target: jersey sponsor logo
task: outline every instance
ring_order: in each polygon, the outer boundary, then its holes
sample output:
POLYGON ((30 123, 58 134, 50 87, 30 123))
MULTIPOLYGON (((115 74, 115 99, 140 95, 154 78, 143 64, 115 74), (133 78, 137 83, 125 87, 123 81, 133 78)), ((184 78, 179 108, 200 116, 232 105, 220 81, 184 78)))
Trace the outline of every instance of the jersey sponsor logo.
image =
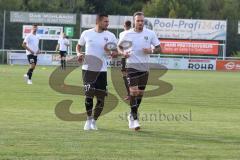
POLYGON ((108 37, 104 37, 105 42, 108 42, 108 37))

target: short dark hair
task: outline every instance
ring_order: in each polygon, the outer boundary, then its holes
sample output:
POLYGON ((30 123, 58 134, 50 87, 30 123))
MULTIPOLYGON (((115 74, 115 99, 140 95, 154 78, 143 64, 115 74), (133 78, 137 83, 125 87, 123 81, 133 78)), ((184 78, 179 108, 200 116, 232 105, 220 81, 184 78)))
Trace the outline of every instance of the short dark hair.
POLYGON ((136 12, 133 14, 133 17, 138 16, 144 16, 144 13, 140 11, 136 12))
POLYGON ((131 28, 131 22, 132 21, 128 20, 126 21, 125 21, 124 25, 126 26, 124 27, 131 28))
POLYGON ((32 26, 37 27, 39 25, 37 24, 32 24, 32 26))
POLYGON ((96 20, 96 21, 100 21, 104 18, 102 17, 108 17, 108 14, 103 13, 99 13, 98 15, 97 13, 96 20))

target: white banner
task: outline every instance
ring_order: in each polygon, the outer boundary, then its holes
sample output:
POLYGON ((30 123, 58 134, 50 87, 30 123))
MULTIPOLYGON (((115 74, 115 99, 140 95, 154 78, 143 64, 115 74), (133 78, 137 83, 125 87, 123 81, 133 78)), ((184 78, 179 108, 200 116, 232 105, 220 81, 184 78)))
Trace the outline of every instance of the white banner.
MULTIPOLYGON (((38 37, 39 35, 39 39, 48 40, 58 40, 61 33, 62 31, 63 33, 63 27, 59 26, 38 26, 37 35, 38 37)), ((23 29, 22 34, 23 40, 30 32, 31 34, 31 30, 32 26, 30 25, 23 25, 23 29)))
MULTIPOLYGON (((145 27, 146 27, 155 31, 158 37, 158 38, 175 39, 190 39, 211 40, 226 40, 226 37, 227 25, 226 21, 218 20, 207 20, 185 19, 177 19, 161 18, 157 18, 145 17, 145 23, 144 21, 145 27)), ((110 15, 109 18, 109 28, 122 29, 123 27, 124 21, 128 20, 132 21, 133 20, 132 16, 118 16, 110 15)), ((81 27, 86 28, 91 28, 95 26, 96 20, 96 15, 83 14, 81 18, 81 27)))
POLYGON ((168 69, 182 69, 184 70, 188 69, 188 61, 187 59, 179 58, 163 58, 155 56, 150 56, 150 63, 160 64, 164 66, 168 69))
POLYGON ((188 62, 188 69, 191 70, 216 70, 216 60, 210 59, 189 59, 188 62))
POLYGON ((177 39, 192 39, 211 40, 226 40, 226 34, 227 26, 226 21, 214 20, 205 20, 185 19, 177 19, 157 18, 145 18, 149 21, 144 25, 150 26, 148 27, 151 28, 157 33, 158 38, 177 39))
MULTIPOLYGON (((132 16, 120 16, 111 15, 107 16, 109 17, 109 24, 108 28, 117 29, 123 29, 124 23, 127 19, 128 20, 132 21, 132 16)), ((93 28, 96 24, 96 15, 88 14, 82 14, 81 17, 81 27, 86 28, 93 28)))
POLYGON ((45 13, 37 12, 19 12, 11 11, 10 14, 10 22, 30 23, 42 23, 59 24, 76 24, 76 14, 57 13, 49 13, 43 12, 45 13))
POLYGON ((240 21, 238 21, 238 34, 240 34, 240 21))
MULTIPOLYGON (((174 58, 162 58, 154 55, 150 57, 150 65, 153 64, 160 64, 164 66, 168 69, 174 69, 187 70, 185 69, 194 70, 216 70, 216 60, 208 59, 194 59, 174 58)), ((59 55, 55 54, 39 54, 38 56, 38 60, 37 64, 40 65, 60 65, 60 60, 59 55)), ((8 57, 9 57, 8 61, 10 65, 11 64, 25 65, 29 64, 27 58, 27 56, 23 53, 9 53, 8 57)), ((108 62, 108 67, 121 67, 121 58, 117 58, 111 59, 109 57, 108 62)), ((67 55, 67 65, 70 66, 79 66, 79 64, 77 61, 76 56, 67 55)))
MULTIPOLYGON (((29 63, 27 59, 27 55, 23 53, 11 53, 9 54, 9 58, 8 60, 9 64, 13 64, 24 65, 30 64, 29 63)), ((48 54, 39 54, 38 57, 37 65, 52 65, 52 55, 48 54)))

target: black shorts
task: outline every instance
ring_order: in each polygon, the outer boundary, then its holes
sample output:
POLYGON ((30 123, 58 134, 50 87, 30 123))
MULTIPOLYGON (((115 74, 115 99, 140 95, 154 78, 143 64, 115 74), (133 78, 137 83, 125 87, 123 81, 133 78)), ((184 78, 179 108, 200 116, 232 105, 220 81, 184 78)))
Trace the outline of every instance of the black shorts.
POLYGON ((122 58, 121 61, 121 71, 126 71, 126 58, 122 58))
POLYGON ((148 71, 140 71, 132 68, 128 68, 126 69, 127 73, 127 76, 128 84, 130 87, 137 86, 139 86, 137 87, 141 90, 145 90, 147 84, 149 73, 148 71))
POLYGON ((29 64, 33 64, 33 62, 36 66, 37 62, 37 56, 30 54, 31 55, 27 55, 27 57, 29 64))
POLYGON ((107 72, 99 72, 84 70, 82 70, 82 75, 84 86, 84 91, 86 96, 91 96, 89 97, 98 96, 107 96, 107 72))
POLYGON ((61 57, 62 59, 62 57, 66 57, 67 52, 65 51, 60 51, 59 53, 61 57))

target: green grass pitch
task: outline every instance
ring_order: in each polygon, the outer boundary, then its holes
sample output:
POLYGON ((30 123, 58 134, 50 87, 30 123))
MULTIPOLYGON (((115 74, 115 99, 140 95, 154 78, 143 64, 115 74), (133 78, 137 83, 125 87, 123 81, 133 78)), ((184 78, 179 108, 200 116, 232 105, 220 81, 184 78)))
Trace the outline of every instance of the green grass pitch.
MULTIPOLYGON (((141 131, 137 132, 129 130, 125 116, 129 109, 126 103, 121 100, 113 86, 109 74, 109 92, 118 97, 118 105, 114 110, 99 118, 98 124, 99 131, 83 131, 84 121, 64 121, 58 118, 55 114, 55 107, 57 103, 64 99, 68 99, 73 101, 71 109, 71 113, 79 113, 84 111, 84 96, 58 93, 49 86, 49 78, 55 67, 49 67, 37 66, 33 76, 33 85, 27 85, 23 80, 23 74, 27 71, 27 66, 18 66, 0 65, 0 160, 73 160, 77 159, 88 160, 151 160, 159 159, 164 160, 228 160, 232 159, 236 160, 240 159, 240 74, 235 72, 191 71, 179 71, 170 70, 160 79, 169 83, 173 86, 173 90, 166 94, 159 96, 144 98, 140 108, 141 117, 140 122, 142 127, 141 131), (155 112, 157 117, 151 117, 155 112)), ((78 86, 82 85, 80 69, 76 69, 66 78, 66 83, 78 86)), ((117 80, 122 81, 121 75, 117 80)), ((147 90, 151 90, 150 86, 147 90)))

